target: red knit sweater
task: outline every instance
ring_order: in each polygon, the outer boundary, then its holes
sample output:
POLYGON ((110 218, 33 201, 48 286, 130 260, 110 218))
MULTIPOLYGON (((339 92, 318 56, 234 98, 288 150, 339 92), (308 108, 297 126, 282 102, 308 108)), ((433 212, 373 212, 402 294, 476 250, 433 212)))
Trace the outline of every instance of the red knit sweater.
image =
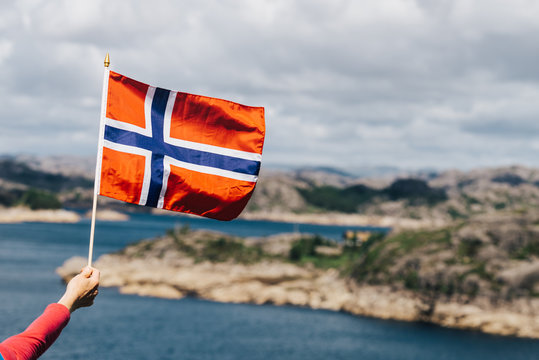
POLYGON ((17 335, 11 337, 0 343, 0 353, 5 360, 25 360, 36 359, 44 353, 48 348, 57 338, 70 319, 70 311, 63 305, 55 303, 47 306, 43 314, 39 317, 23 332, 17 335))

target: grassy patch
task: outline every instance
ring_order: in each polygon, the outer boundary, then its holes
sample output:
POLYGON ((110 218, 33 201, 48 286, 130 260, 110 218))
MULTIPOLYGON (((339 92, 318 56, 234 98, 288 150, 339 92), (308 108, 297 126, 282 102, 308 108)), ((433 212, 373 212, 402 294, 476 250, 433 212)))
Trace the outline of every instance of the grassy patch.
POLYGON ((521 260, 526 260, 530 258, 532 256, 539 256, 539 242, 535 241, 531 242, 524 246, 516 250, 512 255, 513 258, 521 260))
POLYGON ((136 258, 141 258, 145 256, 149 251, 151 251, 154 245, 154 241, 150 240, 144 240, 135 245, 137 246, 136 251, 133 255, 136 258))
POLYGON ((290 249, 289 254, 289 259, 292 261, 298 261, 305 257, 317 257, 316 248, 318 246, 334 246, 334 243, 321 237, 317 235, 313 237, 304 237, 293 243, 290 249))
POLYGON ((358 185, 344 189, 337 188, 332 186, 326 186, 314 187, 310 189, 305 189, 297 188, 302 197, 310 204, 323 209, 348 213, 356 212, 359 205, 372 200, 374 196, 378 195, 378 191, 374 190, 362 185, 358 185))
POLYGON ((336 255, 329 255, 317 253, 316 248, 320 246, 338 247, 338 244, 331 240, 325 239, 319 236, 309 237, 305 237, 293 243, 290 250, 288 258, 289 261, 302 265, 309 263, 316 267, 325 269, 330 268, 334 268, 339 270, 344 274, 349 274, 352 264, 374 244, 382 239, 385 235, 382 233, 373 233, 367 241, 359 245, 354 245, 344 246, 340 254, 336 255))
POLYGON ((414 206, 426 205, 431 206, 448 199, 447 195, 444 189, 438 188, 431 188, 426 181, 419 179, 410 178, 406 179, 398 179, 385 189, 377 190, 361 184, 356 185, 345 188, 340 188, 332 186, 326 186, 312 187, 308 189, 298 188, 298 191, 308 204, 312 205, 320 209, 350 213, 355 212, 363 205, 376 201, 382 201, 393 200, 391 201, 405 200, 409 205, 414 206))
POLYGON ((448 213, 454 221, 455 220, 461 219, 465 219, 468 217, 467 215, 462 213, 453 207, 449 207, 447 211, 448 211, 448 213))
POLYGON ((405 179, 397 179, 387 188, 382 191, 387 194, 391 200, 399 200, 403 199, 407 200, 408 204, 413 206, 416 205, 427 205, 432 206, 440 202, 446 201, 448 198, 444 189, 438 188, 431 188, 426 181, 420 179, 409 178, 405 179))
POLYGON ((501 210, 505 208, 506 208, 507 204, 504 202, 496 202, 498 203, 494 203, 494 208, 497 210, 501 210))
POLYGON ((463 193, 461 195, 465 203, 468 207, 475 204, 481 204, 481 202, 477 199, 467 194, 463 193))
POLYGON ((225 237, 220 237, 217 239, 207 241, 201 250, 197 253, 197 260, 200 261, 206 260, 212 262, 225 262, 233 259, 236 262, 245 264, 254 263, 260 261, 264 255, 262 249, 258 247, 249 247, 244 245, 242 241, 237 240, 225 237))
POLYGON ((440 229, 442 230, 428 231, 408 231, 400 233, 392 237, 388 238, 386 242, 390 245, 392 243, 398 245, 398 248, 404 252, 408 252, 423 246, 427 244, 433 243, 444 244, 449 244, 451 235, 449 229, 440 229))
POLYGON ((476 239, 467 239, 469 240, 461 241, 459 244, 457 250, 457 256, 461 259, 467 258, 471 258, 475 257, 479 250, 482 245, 481 241, 480 241, 476 239))
POLYGON ((449 246, 451 233, 449 229, 442 229, 433 231, 407 231, 377 241, 371 244, 361 251, 360 255, 357 259, 351 266, 350 273, 352 277, 359 281, 366 281, 372 283, 376 283, 382 281, 391 282, 397 280, 399 281, 404 280, 406 286, 418 286, 418 282, 413 273, 408 272, 402 277, 392 279, 389 273, 389 268, 396 263, 397 259, 418 249, 430 244, 437 244, 443 247, 449 246))
POLYGON ((419 277, 417 271, 413 270, 411 270, 405 275, 404 279, 404 283, 405 287, 412 290, 416 290, 419 289, 420 284, 419 277))
POLYGON ((193 257, 197 255, 197 251, 195 247, 187 243, 183 238, 191 232, 189 225, 186 224, 180 227, 177 227, 173 229, 168 230, 166 234, 172 239, 176 250, 184 253, 189 256, 193 257))
POLYGON ((470 273, 478 274, 480 278, 490 281, 494 281, 494 276, 490 273, 486 271, 486 266, 485 262, 480 262, 473 265, 475 266, 471 269, 470 273))
POLYGON ((25 205, 29 207, 33 210, 44 209, 57 209, 61 208, 61 203, 56 195, 48 191, 31 188, 24 193, 19 201, 20 204, 25 205))
POLYGON ((318 268, 326 269, 333 268, 339 269, 344 267, 349 262, 349 258, 344 256, 337 256, 319 255, 314 256, 304 256, 300 259, 296 261, 299 265, 305 265, 309 263, 318 268))

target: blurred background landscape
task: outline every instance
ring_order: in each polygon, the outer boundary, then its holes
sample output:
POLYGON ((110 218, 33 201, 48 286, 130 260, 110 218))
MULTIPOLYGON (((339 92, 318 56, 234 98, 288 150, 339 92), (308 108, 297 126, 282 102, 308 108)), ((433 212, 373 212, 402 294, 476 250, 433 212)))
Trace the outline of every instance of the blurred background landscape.
POLYGON ((539 174, 537 46, 539 6, 535 1, 343 1, 159 1, 152 4, 139 1, 19 1, 0 4, 0 290, 4 337, 23 329, 48 302, 56 301, 64 284, 86 261, 99 116, 103 57, 110 52, 112 70, 160 87, 226 99, 265 108, 267 131, 260 177, 253 196, 240 218, 228 223, 153 210, 99 197, 95 265, 101 269, 103 290, 92 309, 78 315, 44 358, 281 359, 418 359, 535 358, 539 350, 539 174), (74 344, 82 333, 90 345, 82 350, 74 344))
MULTIPOLYGON (((181 298, 187 295, 228 302, 289 304, 341 310, 358 314, 405 320, 429 321, 453 327, 477 329, 498 334, 537 337, 536 313, 539 290, 539 172, 531 168, 513 166, 467 171, 450 170, 438 173, 434 171, 405 172, 397 169, 380 169, 381 174, 362 176, 331 168, 265 169, 249 204, 240 218, 247 220, 286 223, 296 226, 291 233, 256 239, 235 237, 234 231, 227 236, 193 232, 188 226, 168 228, 165 238, 136 244, 124 251, 121 259, 105 260, 97 263, 100 268, 110 269, 110 278, 102 280, 105 285, 118 286, 125 292, 169 298, 181 298), (297 229, 302 224, 341 226, 329 237, 321 233, 303 234, 297 229), (140 259, 159 266, 154 268, 141 264, 140 259), (188 274, 189 280, 177 277, 178 271, 188 274), (206 261, 218 267, 208 271, 206 261), (242 273, 240 277, 216 275, 242 273), (130 276, 125 275, 128 266, 133 266, 130 276)), ((73 157, 4 156, 0 162, 1 174, 0 200, 4 208, 0 218, 7 222, 33 221, 78 222, 89 215, 93 191, 92 160, 73 157)), ((129 214, 166 215, 164 211, 128 205, 118 201, 101 197, 98 219, 129 222, 129 214)), ((60 272, 66 279, 85 263, 71 258, 60 272)))

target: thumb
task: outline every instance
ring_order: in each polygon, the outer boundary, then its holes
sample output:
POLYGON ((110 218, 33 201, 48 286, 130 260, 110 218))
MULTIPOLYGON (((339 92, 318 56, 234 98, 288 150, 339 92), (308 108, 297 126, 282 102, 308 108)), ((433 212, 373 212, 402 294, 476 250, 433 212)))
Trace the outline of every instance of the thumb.
POLYGON ((89 278, 92 274, 92 269, 88 266, 87 266, 82 269, 81 270, 81 275, 87 278, 89 278))

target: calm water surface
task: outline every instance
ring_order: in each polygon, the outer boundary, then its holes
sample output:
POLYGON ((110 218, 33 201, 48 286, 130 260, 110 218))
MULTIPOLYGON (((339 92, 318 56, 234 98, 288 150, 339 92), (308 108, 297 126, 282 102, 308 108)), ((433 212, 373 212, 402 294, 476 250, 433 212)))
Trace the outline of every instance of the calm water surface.
MULTIPOLYGON (((69 325, 42 359, 327 359, 539 359, 539 341, 493 336, 478 333, 445 329, 431 325, 364 318, 334 312, 287 307, 223 304, 194 299, 170 300, 121 295, 114 289, 102 289, 94 307, 75 312, 69 325)), ((84 221, 77 224, 0 224, 0 336, 4 338, 25 328, 44 308, 48 303, 57 301, 65 288, 54 271, 66 259, 74 255, 87 256, 89 223, 84 221)), ((161 217, 146 215, 135 215, 131 221, 118 223, 97 222, 95 256, 120 249, 130 242, 162 234, 169 228, 188 223, 191 228, 206 228, 243 236, 261 236, 296 230, 315 233, 338 239, 346 227, 298 225, 258 221, 234 221, 229 223, 173 216, 161 217)))

